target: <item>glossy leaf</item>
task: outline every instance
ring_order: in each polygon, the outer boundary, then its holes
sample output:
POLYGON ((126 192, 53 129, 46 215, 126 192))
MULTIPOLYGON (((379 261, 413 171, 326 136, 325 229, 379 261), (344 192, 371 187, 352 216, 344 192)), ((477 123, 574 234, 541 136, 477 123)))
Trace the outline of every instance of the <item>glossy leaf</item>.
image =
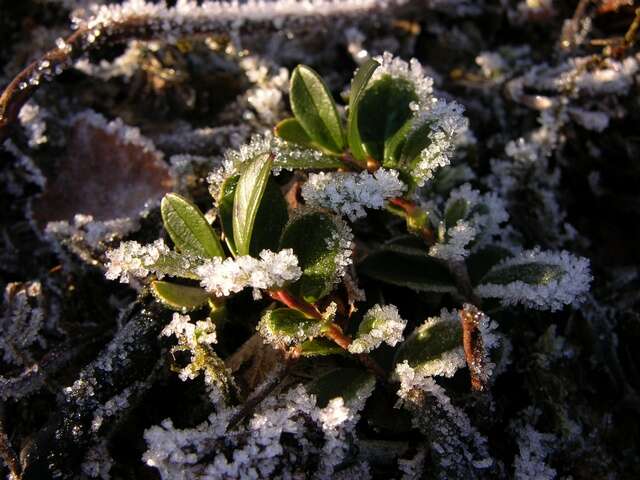
POLYGON ((364 275, 389 284, 410 288, 417 291, 432 292, 450 292, 456 289, 454 280, 446 267, 435 259, 422 252, 406 250, 402 251, 395 251, 391 248, 384 248, 367 256, 358 266, 358 271, 364 275))
POLYGON ((327 87, 322 79, 314 70, 307 66, 299 65, 292 74, 290 85, 290 101, 292 110, 296 118, 311 139, 321 147, 335 153, 340 153, 344 150, 345 142, 342 126, 335 103, 327 87))
POLYGON ((396 353, 396 363, 401 363, 406 360, 411 367, 428 369, 432 364, 441 360, 444 354, 446 354, 462 347, 463 343, 461 322, 442 321, 437 323, 426 322, 417 328, 403 343, 396 353))
POLYGON ((207 304, 210 295, 203 289, 199 287, 181 285, 163 281, 155 281, 151 283, 151 290, 155 298, 166 306, 174 310, 185 312, 192 311, 202 307, 207 304))
POLYGON ((468 201, 463 198, 458 198, 452 202, 448 207, 445 212, 445 223, 448 228, 454 227, 458 221, 464 219, 468 211, 468 201))
POLYGON ((286 308, 279 308, 272 310, 268 310, 264 313, 260 323, 259 331, 264 336, 268 338, 274 338, 289 343, 295 341, 302 341, 308 338, 317 336, 320 332, 323 323, 314 318, 309 318, 297 310, 286 308))
POLYGON ((337 273, 336 257, 340 253, 337 246, 330 249, 331 239, 338 234, 338 228, 333 218, 328 214, 316 211, 312 211, 301 215, 291 220, 284 230, 280 244, 281 249, 292 248, 298 259, 301 268, 303 272, 301 277, 297 282, 290 286, 291 292, 310 302, 314 302, 330 293, 333 288, 337 273))
POLYGON ((512 254, 506 249, 502 247, 490 245, 472 253, 466 260, 467 269, 473 285, 475 285, 497 264, 501 261, 512 256, 512 254))
POLYGON ((174 193, 165 195, 161 203, 161 212, 165 228, 173 241, 178 251, 207 258, 219 256, 224 257, 224 252, 217 235, 198 208, 190 201, 174 193))
MULTIPOLYGON (((255 257, 264 249, 277 251, 281 234, 288 220, 288 212, 286 202, 279 187, 273 178, 269 178, 256 215, 250 247, 250 254, 255 257)), ((233 234, 233 204, 239 175, 230 177, 223 183, 218 203, 218 211, 227 245, 234 255, 237 253, 233 234)))
POLYGON ((302 169, 335 169, 344 167, 344 163, 341 160, 339 155, 331 154, 322 151, 316 148, 309 148, 291 144, 279 145, 274 162, 273 167, 291 170, 302 169))
POLYGON ((295 144, 305 146, 307 147, 312 145, 312 139, 306 132, 298 120, 294 118, 286 118, 277 124, 274 129, 275 135, 284 140, 295 144))
POLYGON ((532 285, 546 285, 555 280, 561 279, 565 272, 560 266, 549 264, 531 262, 520 264, 494 268, 480 280, 479 284, 491 284, 504 285, 518 281, 532 285))
POLYGON ((204 258, 191 255, 186 255, 173 251, 161 254, 152 265, 149 265, 150 268, 164 275, 172 276, 191 279, 200 280, 200 278, 196 273, 197 267, 204 263, 204 258))
POLYGON ((358 108, 358 127, 364 148, 368 155, 379 161, 383 161, 385 143, 394 136, 412 116, 412 112, 410 108, 410 103, 418 100, 413 84, 405 80, 392 78, 388 74, 368 85, 361 97, 358 108))
POLYGON ((323 375, 312 382, 307 386, 307 390, 311 393, 316 395, 317 403, 319 407, 324 408, 333 398, 342 397, 345 403, 356 399, 375 382, 375 378, 372 374, 365 370, 360 368, 340 368, 331 371, 323 375))
POLYGON ((315 339, 306 341, 300 344, 300 354, 304 357, 312 357, 334 355, 345 355, 345 350, 332 341, 324 338, 317 338, 315 339))
POLYGON ((250 254, 250 249, 256 216, 271 172, 272 158, 270 153, 264 153, 257 156, 252 160, 241 174, 235 189, 233 208, 233 237, 238 256, 250 254))
POLYGON ((357 160, 363 161, 367 158, 367 154, 363 147, 358 125, 358 109, 359 103, 366 86, 374 72, 380 64, 373 59, 369 59, 358 69, 352 81, 349 99, 347 125, 347 137, 349 146, 352 154, 357 160))

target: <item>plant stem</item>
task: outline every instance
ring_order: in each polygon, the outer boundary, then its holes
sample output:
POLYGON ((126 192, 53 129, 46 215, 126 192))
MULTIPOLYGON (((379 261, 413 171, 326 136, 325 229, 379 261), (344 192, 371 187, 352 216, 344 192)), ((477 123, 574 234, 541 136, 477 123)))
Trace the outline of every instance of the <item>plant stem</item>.
MULTIPOLYGON (((471 374, 471 385, 473 390, 482 391, 486 387, 481 377, 481 372, 484 367, 484 343, 478 325, 478 308, 481 304, 480 298, 475 294, 466 265, 464 261, 443 261, 453 277, 455 281, 457 289, 467 303, 464 309, 460 311, 461 322, 466 363, 471 374)), ((411 218, 418 219, 426 218, 422 209, 409 200, 399 197, 390 200, 391 204, 400 208, 407 214, 407 220, 408 226, 411 218)), ((420 235, 429 247, 435 243, 435 233, 422 222, 413 223, 414 231, 420 235)))
MULTIPOLYGON (((299 298, 284 290, 269 291, 271 298, 284 304, 288 307, 297 310, 311 318, 315 318, 319 320, 323 320, 323 316, 315 306, 299 298)), ((343 349, 347 351, 349 346, 352 342, 351 338, 343 332, 341 328, 333 322, 323 333, 325 337, 331 340, 343 349)), ((361 363, 387 386, 389 382, 385 370, 372 358, 366 353, 355 355, 361 363)))

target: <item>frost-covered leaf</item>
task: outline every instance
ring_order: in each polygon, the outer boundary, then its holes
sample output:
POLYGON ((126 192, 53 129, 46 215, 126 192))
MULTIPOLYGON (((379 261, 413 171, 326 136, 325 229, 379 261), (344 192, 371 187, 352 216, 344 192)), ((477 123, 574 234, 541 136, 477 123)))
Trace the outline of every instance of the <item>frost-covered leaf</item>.
POLYGON ((280 138, 288 142, 307 147, 311 146, 313 142, 311 138, 306 132, 298 120, 294 118, 286 118, 277 124, 274 129, 275 134, 280 138))
POLYGON ((519 281, 531 285, 547 285, 553 281, 562 278, 564 271, 560 266, 551 264, 537 263, 531 262, 494 268, 480 280, 482 284, 491 284, 504 285, 519 281))
POLYGON ((406 361, 408 365, 422 376, 430 376, 437 375, 452 376, 457 370, 465 365, 462 331, 461 323, 455 310, 451 313, 443 310, 440 316, 430 318, 418 327, 414 331, 401 345, 396 354, 396 364, 400 364, 406 361))
POLYGON ((312 357, 334 355, 344 355, 346 351, 332 341, 325 338, 317 338, 312 340, 308 340, 299 345, 301 357, 312 357))
POLYGON ((151 290, 155 298, 166 306, 177 311, 186 312, 192 311, 204 306, 207 302, 209 298, 209 294, 202 288, 177 284, 163 281, 153 281, 151 284, 151 290))
POLYGON ((358 114, 358 126, 363 145, 366 153, 380 162, 384 159, 385 144, 407 121, 412 115, 410 104, 418 100, 414 87, 411 83, 406 80, 384 75, 383 77, 369 84, 363 93, 359 103, 358 114))
POLYGON ((461 198, 457 198, 447 206, 444 217, 445 223, 448 227, 452 227, 456 225, 458 221, 464 219, 468 211, 469 205, 465 199, 461 198))
POLYGON ((369 59, 358 69, 352 81, 349 99, 347 125, 347 137, 349 146, 352 154, 356 159, 361 161, 366 159, 367 154, 363 148, 358 123, 358 118, 359 104, 366 85, 375 70, 379 65, 375 60, 369 59))
POLYGON ((472 284, 477 284, 491 269, 501 261, 512 256, 512 253, 508 250, 502 247, 493 245, 489 245, 471 254, 466 260, 467 268, 472 284))
POLYGON ((224 252, 217 235, 196 205, 176 193, 166 194, 161 203, 161 210, 164 226, 179 252, 209 258, 217 256, 225 257, 224 252))
POLYGON ((358 265, 358 269, 362 274, 383 282, 412 289, 418 291, 444 292, 455 291, 455 282, 448 270, 442 263, 428 256, 426 252, 407 249, 402 251, 394 250, 388 247, 383 248, 370 254, 358 265))
POLYGON ((66 140, 66 150, 59 155, 60 159, 55 167, 55 177, 49 176, 44 194, 34 201, 33 213, 36 220, 41 223, 63 220, 72 221, 76 213, 91 215, 95 221, 104 221, 119 218, 136 218, 148 203, 157 201, 166 193, 171 191, 173 183, 167 164, 162 160, 162 153, 155 149, 152 143, 141 135, 138 129, 126 125, 119 119, 109 122, 103 117, 90 110, 77 115, 72 122, 69 136, 66 140))
POLYGON ((398 342, 402 341, 402 335, 407 322, 400 317, 398 310, 395 306, 391 305, 380 306, 376 305, 367 311, 359 325, 355 340, 349 345, 349 351, 354 354, 369 352, 376 348, 384 342, 391 346, 395 346, 398 342))
POLYGON ((334 285, 344 273, 345 267, 350 263, 352 234, 344 222, 329 214, 319 211, 308 211, 293 218, 285 228, 281 241, 280 248, 292 248, 297 257, 303 273, 300 279, 290 287, 292 292, 310 302, 314 302, 330 293, 334 285))
POLYGON ((233 236, 238 255, 246 255, 250 254, 250 249, 256 216, 271 172, 272 158, 271 153, 264 153, 255 157, 241 174, 235 189, 233 209, 233 236))
POLYGON ((295 116, 311 139, 321 147, 338 154, 343 151, 345 144, 344 133, 334 100, 321 77, 308 66, 298 65, 291 76, 290 91, 291 108, 295 116))
POLYGON ((331 371, 318 378, 309 384, 307 388, 309 392, 316 395, 318 407, 324 408, 333 398, 342 397, 345 403, 360 400, 369 396, 375 383, 375 378, 372 374, 365 370, 357 368, 340 368, 331 371))
POLYGON ((265 311, 258 326, 258 331, 268 343, 278 344, 300 342, 316 336, 320 334, 323 324, 324 323, 314 318, 309 318, 302 313, 296 310, 287 308, 280 308, 265 311))
POLYGON ((284 169, 289 170, 304 169, 334 169, 343 168, 344 164, 338 155, 327 153, 316 148, 310 148, 282 142, 274 149, 275 158, 273 165, 274 169, 284 169))
POLYGON ((532 308, 557 310, 580 299, 588 290, 592 279, 588 259, 574 256, 565 251, 559 252, 544 252, 537 249, 522 252, 516 256, 505 260, 495 266, 480 280, 480 284, 476 289, 476 293, 482 297, 499 298, 505 306, 519 303, 532 308))
POLYGON ((204 262, 204 258, 186 254, 181 254, 170 250, 162 240, 158 240, 152 244, 142 245, 135 241, 123 242, 117 248, 105 252, 108 260, 106 264, 107 270, 105 274, 107 278, 114 280, 119 278, 122 283, 128 283, 132 277, 143 278, 154 272, 159 278, 165 275, 199 280, 196 270, 204 262))
MULTIPOLYGON (((250 254, 257 257, 261 251, 266 249, 276 251, 282 231, 288 219, 287 204, 278 185, 273 178, 269 178, 255 218, 250 246, 250 254)), ((225 235, 225 241, 233 253, 237 254, 233 233, 233 207, 236 188, 240 176, 236 175, 230 177, 223 183, 218 203, 218 211, 223 231, 225 235)))

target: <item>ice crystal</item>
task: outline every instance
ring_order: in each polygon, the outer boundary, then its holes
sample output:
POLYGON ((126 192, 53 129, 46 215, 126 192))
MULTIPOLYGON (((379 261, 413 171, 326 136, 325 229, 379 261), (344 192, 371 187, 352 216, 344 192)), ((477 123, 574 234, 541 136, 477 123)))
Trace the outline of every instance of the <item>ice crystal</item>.
POLYGON ((2 331, 0 335, 0 349, 4 361, 17 365, 23 364, 29 357, 27 349, 33 346, 46 347, 46 342, 42 334, 45 327, 47 318, 41 282, 37 281, 24 283, 10 283, 5 287, 3 302, 3 314, 0 320, 2 331))
POLYGON ((33 148, 37 147, 47 142, 48 140, 46 133, 47 128, 46 121, 48 114, 35 103, 32 101, 28 101, 22 108, 19 113, 19 120, 22 126, 27 130, 29 146, 33 148))
POLYGON ((308 468, 316 462, 315 478, 331 478, 350 450, 350 437, 359 418, 358 412, 371 392, 374 385, 369 384, 363 387, 355 400, 347 403, 340 397, 332 399, 325 408, 317 408, 315 399, 300 384, 287 392, 274 397, 270 397, 261 403, 247 424, 228 431, 226 426, 235 409, 221 408, 219 412, 212 414, 206 422, 192 429, 178 430, 168 418, 160 425, 152 427, 144 433, 148 448, 143 457, 147 465, 156 467, 162 479, 189 478, 206 478, 251 479, 280 477, 293 479, 297 472, 312 473, 308 468), (320 442, 309 442, 309 434, 321 435, 320 442), (224 451, 232 451, 228 456, 224 451))
POLYGON ((348 348, 349 352, 356 354, 369 352, 376 348, 384 342, 393 347, 402 340, 404 328, 406 327, 407 321, 401 318, 397 308, 393 305, 374 305, 364 316, 362 323, 372 327, 371 329, 360 335, 350 344, 348 348))
POLYGON ((132 278, 144 278, 150 274, 154 269, 154 265, 162 255, 168 253, 169 249, 162 239, 158 239, 152 244, 144 246, 135 241, 122 242, 117 248, 107 251, 106 256, 108 260, 106 266, 107 270, 105 275, 108 279, 113 280, 120 279, 120 283, 129 283, 132 278))
POLYGON ((489 274, 504 267, 535 264, 558 267, 559 271, 557 275, 553 275, 543 278, 539 283, 533 284, 520 280, 510 281, 506 283, 487 283, 479 285, 476 289, 476 293, 482 297, 499 298, 504 305, 522 304, 529 307, 542 310, 547 309, 554 311, 581 300, 588 290, 592 279, 589 261, 584 258, 575 256, 566 251, 554 252, 548 252, 535 249, 522 252, 515 257, 505 260, 494 267, 489 274))
POLYGON ((302 186, 302 196, 309 205, 327 208, 346 216, 352 221, 362 217, 366 216, 365 208, 380 209, 384 207, 388 199, 400 196, 407 187, 398 179, 398 172, 381 168, 373 173, 363 171, 359 173, 345 172, 323 172, 310 174, 308 181, 302 186))
POLYGON ((459 261, 467 257, 470 251, 467 247, 473 241, 473 248, 477 249, 482 246, 495 235, 500 233, 501 227, 509 218, 506 208, 506 203, 493 192, 482 194, 477 190, 471 188, 470 184, 466 183, 452 190, 444 207, 445 212, 456 203, 463 202, 465 211, 463 218, 457 220, 456 225, 447 226, 444 238, 429 248, 429 255, 446 260, 459 261))
POLYGON ((420 154, 421 159, 412 173, 417 180, 418 185, 422 185, 428 180, 432 178, 435 171, 450 164, 450 160, 454 150, 457 136, 468 129, 468 120, 462 115, 463 107, 455 102, 446 102, 441 99, 432 98, 430 104, 416 111, 416 118, 413 124, 417 126, 429 123, 431 127, 429 134, 430 143, 420 154))
POLYGON ((517 480, 551 480, 557 478, 557 472, 544 461, 552 450, 551 446, 557 441, 556 436, 552 434, 542 433, 533 428, 531 425, 522 420, 513 422, 513 426, 516 430, 519 451, 514 463, 514 478, 517 480))
POLYGON ((259 259, 247 256, 223 259, 216 257, 197 268, 196 272, 201 277, 201 285, 209 292, 217 296, 227 296, 250 286, 257 290, 262 289, 279 288, 290 282, 296 281, 302 274, 297 258, 291 249, 286 249, 276 253, 266 249, 260 252, 259 259))

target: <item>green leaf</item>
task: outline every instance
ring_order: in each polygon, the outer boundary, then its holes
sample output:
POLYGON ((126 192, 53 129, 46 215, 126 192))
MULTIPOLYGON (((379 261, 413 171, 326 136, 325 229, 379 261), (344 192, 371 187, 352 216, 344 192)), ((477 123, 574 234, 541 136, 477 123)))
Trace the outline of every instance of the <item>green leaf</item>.
POLYGON ((415 165, 417 159, 419 159, 420 154, 424 149, 428 147, 431 142, 429 135, 431 128, 431 122, 426 122, 418 126, 413 126, 413 129, 407 137, 400 156, 401 163, 408 169, 412 170, 415 165))
POLYGON ((272 157, 270 153, 264 153, 255 157, 241 174, 235 190, 233 209, 233 237, 238 255, 248 255, 249 253, 256 216, 270 175, 272 163, 272 157))
POLYGON ((161 212, 165 228, 179 251, 188 254, 209 258, 218 256, 225 257, 224 252, 216 234, 196 205, 181 196, 174 193, 166 194, 161 203, 161 212))
POLYGON ((383 161, 385 143, 413 116, 410 107, 410 103, 418 100, 414 87, 408 80, 392 78, 388 74, 368 85, 363 93, 358 105, 358 127, 364 148, 368 155, 379 161, 383 161))
POLYGON ((315 143, 331 152, 340 153, 344 150, 345 144, 344 134, 335 103, 327 87, 321 77, 309 67, 304 65, 298 65, 292 75, 290 85, 290 102, 293 113, 308 135, 315 143))
POLYGON ((174 310, 185 312, 192 311, 202 307, 207 304, 210 295, 203 289, 199 287, 181 285, 163 281, 153 281, 151 284, 151 290, 155 298, 166 306, 174 310))
POLYGON ((448 228, 454 227, 458 221, 464 219, 468 211, 468 201, 463 198, 458 198, 452 202, 448 207, 445 212, 445 223, 448 228))
POLYGON ((401 363, 406 360, 412 368, 418 368, 427 369, 435 363, 442 359, 443 355, 455 349, 461 349, 463 344, 462 329, 460 321, 445 321, 431 322, 428 321, 415 329, 414 331, 401 346, 396 353, 396 363, 401 363))
POLYGON ((412 127, 412 118, 406 121, 402 127, 395 132, 392 136, 385 140, 384 149, 384 165, 389 168, 396 168, 399 166, 399 162, 403 148, 406 144, 407 136, 410 132, 412 127))
POLYGON ((375 383, 375 378, 372 374, 365 370, 357 368, 340 368, 331 371, 323 375, 312 382, 307 386, 307 390, 316 396, 318 406, 322 408, 326 407, 332 398, 342 397, 345 403, 356 400, 366 391, 372 388, 375 383))
MULTIPOLYGON (((288 220, 288 213, 287 204, 278 185, 273 178, 269 178, 256 215, 250 247, 250 254, 255 257, 264 249, 277 251, 281 234, 288 220)), ((240 176, 236 175, 227 179, 222 185, 220 197, 218 201, 218 210, 226 242, 233 255, 237 254, 233 233, 233 206, 236 187, 240 176)))
POLYGON ((268 310, 263 314, 258 330, 265 339, 271 341, 289 343, 298 342, 319 335, 323 326, 323 322, 313 318, 309 318, 297 310, 286 308, 278 308, 280 309, 268 310))
POLYGON ((220 190, 220 195, 217 202, 218 206, 218 214, 224 235, 224 239, 229 249, 235 257, 237 253, 236 247, 233 238, 233 206, 236 187, 239 179, 239 175, 234 175, 229 177, 224 181, 220 190))
POLYGON ((481 279, 480 284, 491 284, 504 285, 518 281, 533 285, 546 285, 555 280, 561 279, 565 273, 563 269, 557 265, 531 262, 520 264, 493 268, 490 272, 481 279))
POLYGON ((475 285, 486 275, 489 270, 501 261, 512 256, 510 251, 502 247, 489 245, 471 254, 466 260, 467 268, 472 284, 475 285))
POLYGON ((304 357, 312 357, 334 355, 344 355, 346 351, 332 341, 324 338, 317 338, 315 339, 306 341, 300 344, 300 354, 304 357))
POLYGON ((360 100, 367 84, 372 75, 380 64, 374 60, 369 58, 357 71, 352 81, 348 108, 347 133, 348 143, 352 154, 357 160, 362 161, 366 160, 367 154, 363 147, 358 125, 358 109, 360 100))
POLYGON ((384 247, 379 250, 368 255, 358 266, 358 271, 364 275, 389 284, 410 288, 417 291, 432 292, 452 292, 456 290, 455 283, 447 268, 435 259, 428 256, 426 252, 412 251, 394 251, 393 247, 384 247))
POLYGON ((286 118, 277 124, 274 130, 276 136, 288 142, 304 146, 311 146, 313 142, 311 138, 306 132, 298 120, 294 118, 286 118))
POLYGON ((329 154, 317 149, 301 147, 293 144, 280 144, 277 149, 273 167, 291 170, 302 169, 337 169, 345 166, 339 155, 329 154))
POLYGON ((303 273, 300 279, 289 287, 292 292, 310 302, 314 302, 330 293, 337 279, 338 267, 336 263, 337 257, 341 252, 339 242, 334 240, 341 235, 336 219, 325 212, 311 211, 297 216, 291 220, 284 230, 280 244, 280 249, 291 248, 296 255, 303 273))
POLYGON ((206 260, 202 257, 181 254, 177 252, 171 251, 159 256, 153 265, 149 265, 149 268, 155 270, 164 275, 186 278, 200 281, 200 277, 196 274, 196 269, 206 260))

